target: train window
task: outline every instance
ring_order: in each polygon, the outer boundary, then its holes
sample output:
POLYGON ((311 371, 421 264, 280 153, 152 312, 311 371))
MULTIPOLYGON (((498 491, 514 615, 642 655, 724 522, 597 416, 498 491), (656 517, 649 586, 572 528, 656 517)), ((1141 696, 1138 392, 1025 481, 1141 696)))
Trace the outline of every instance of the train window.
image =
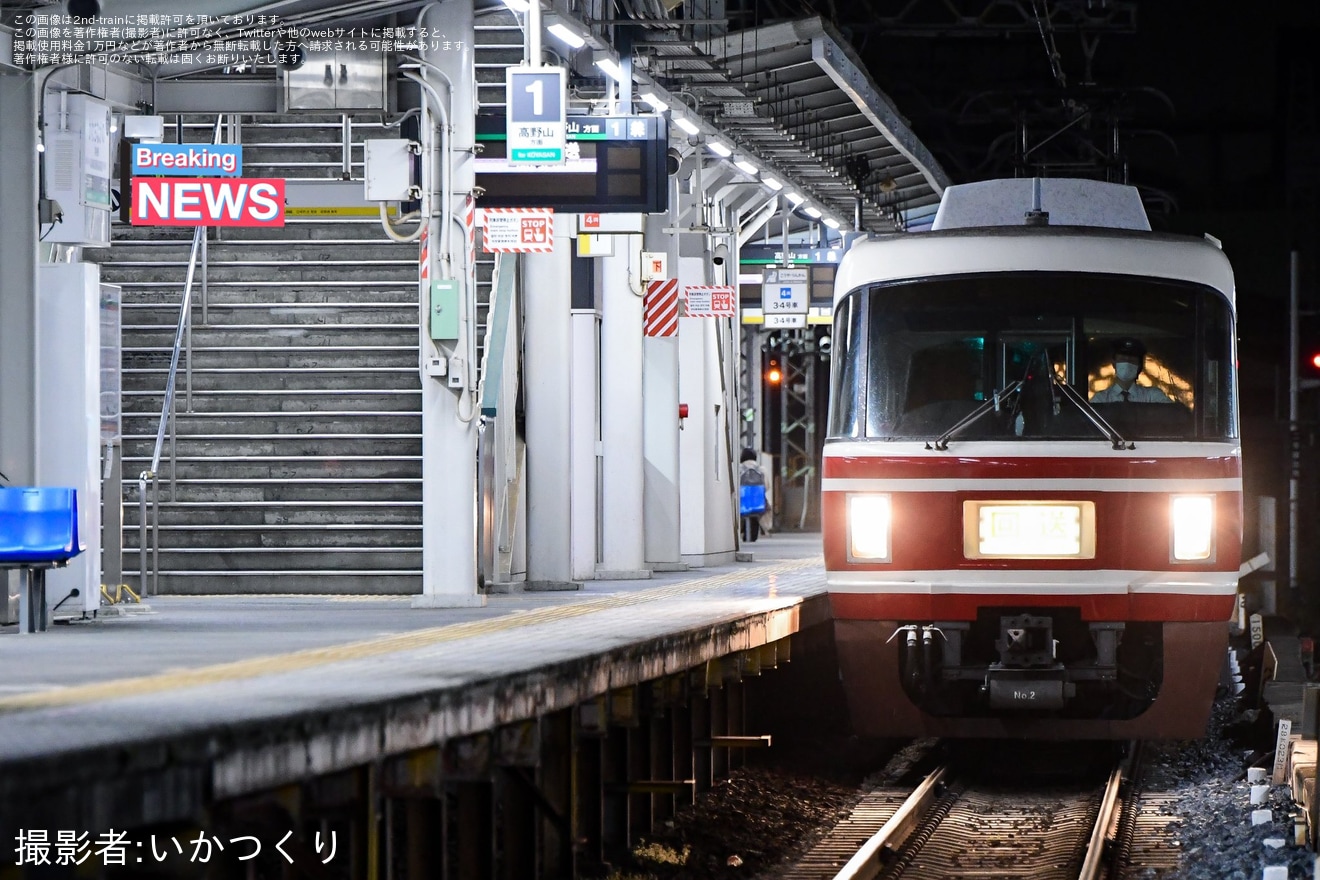
POLYGON ((1236 436, 1231 309, 1219 293, 1187 283, 1135 277, 1035 272, 946 277, 871 287, 864 300, 855 294, 840 301, 850 305, 836 316, 836 347, 831 404, 831 435, 910 439, 936 438, 971 414, 976 418, 958 432, 962 439, 1004 437, 1095 438, 1099 431, 1083 411, 1051 389, 1051 381, 1070 385, 1125 436, 1134 439, 1236 436), (1114 364, 1115 346, 1132 347, 1135 339, 1145 351, 1139 394, 1102 393, 1117 382, 1114 364), (1007 405, 980 411, 978 406, 1011 389, 1007 405), (864 408, 857 407, 857 388, 865 388, 864 408), (1119 400, 1151 405, 1119 406, 1119 400), (861 312, 867 313, 862 334, 861 312))
POLYGON ((862 364, 865 354, 864 346, 860 345, 862 304, 860 295, 843 298, 834 310, 834 325, 832 338, 831 377, 828 430, 829 436, 855 438, 861 436, 862 420, 862 402, 855 390, 858 386, 859 376, 865 374, 862 364))

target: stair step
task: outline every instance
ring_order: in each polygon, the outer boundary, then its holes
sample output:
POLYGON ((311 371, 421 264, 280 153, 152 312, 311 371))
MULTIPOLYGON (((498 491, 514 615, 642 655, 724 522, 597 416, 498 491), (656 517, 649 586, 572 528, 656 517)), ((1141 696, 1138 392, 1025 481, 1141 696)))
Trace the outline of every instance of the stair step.
MULTIPOLYGON (((201 370, 213 369, 222 364, 237 369, 263 370, 278 369, 298 370, 323 369, 328 371, 388 369, 419 369, 416 342, 410 346, 322 346, 311 348, 304 346, 221 346, 209 345, 205 348, 192 348, 191 359, 194 375, 201 370)), ((171 348, 156 346, 152 347, 125 347, 123 351, 126 370, 140 369, 167 370, 171 359, 171 348)))
MULTIPOLYGON (((289 447, 296 447, 310 454, 320 454, 318 448, 344 444, 365 444, 371 452, 382 454, 398 454, 398 449, 414 450, 420 448, 421 433, 384 435, 359 431, 350 433, 300 433, 273 435, 266 432, 247 434, 237 432, 228 434, 211 434, 201 433, 179 436, 176 442, 177 454, 186 455, 192 450, 199 454, 210 452, 223 456, 278 455, 289 447)), ((129 451, 135 444, 154 443, 155 434, 135 434, 126 430, 123 439, 125 451, 129 451)))
MULTIPOLYGON (((167 478, 171 466, 188 475, 190 479, 265 480, 276 479, 294 482, 305 480, 352 480, 369 479, 420 480, 422 476, 421 458, 377 459, 345 457, 315 457, 244 461, 231 458, 211 459, 184 457, 172 461, 162 460, 162 478, 167 478)), ((149 465, 149 457, 143 456, 133 459, 137 466, 126 473, 139 473, 149 465)))
MULTIPOLYGON (((313 552, 319 549, 364 552, 383 551, 420 553, 420 526, 383 525, 338 527, 327 525, 276 526, 265 524, 231 527, 212 525, 190 528, 183 526, 162 524, 156 534, 148 533, 148 548, 158 547, 160 552, 201 553, 206 552, 230 554, 284 549, 293 552, 313 552)), ((124 552, 136 552, 139 546, 135 538, 125 542, 124 552)))
MULTIPOLYGON (((207 323, 195 322, 193 326, 194 346, 199 335, 232 327, 250 327, 264 316, 285 326, 332 326, 349 324, 355 327, 374 326, 379 327, 416 325, 419 308, 416 303, 300 303, 228 305, 210 305, 207 323)), ((177 322, 178 307, 158 305, 129 306, 123 308, 127 324, 138 330, 167 327, 163 322, 172 318, 177 322)))
MULTIPOLYGON (((421 593, 422 579, 420 568, 409 570, 380 571, 376 570, 348 571, 285 571, 263 570, 221 573, 209 571, 175 570, 161 573, 153 589, 160 595, 284 594, 314 595, 321 594, 353 596, 358 595, 405 595, 421 593)), ((124 575, 130 583, 139 583, 136 567, 125 570, 124 575)), ((129 560, 124 560, 136 566, 136 558, 129 560)))
MULTIPOLYGON (((418 433, 420 429, 420 412, 380 413, 358 412, 307 412, 295 420, 286 413, 243 413, 179 414, 174 418, 175 428, 179 435, 194 433, 231 433, 238 434, 268 433, 298 437, 305 434, 332 433, 378 434, 388 436, 397 434, 418 433)), ((131 434, 137 424, 148 424, 153 437, 159 414, 152 416, 144 414, 140 416, 125 416, 125 432, 131 434)))
MULTIPOLYGON (((257 347, 263 344, 284 349, 293 343, 303 347, 341 346, 353 341, 365 346, 396 346, 411 342, 415 353, 418 334, 417 326, 346 324, 273 325, 264 328, 260 325, 226 325, 194 329, 193 337, 194 356, 199 348, 257 347)), ((167 324, 131 327, 134 346, 172 347, 176 328, 167 324)), ((126 326, 125 335, 131 331, 126 326)))
MULTIPOLYGON (((184 547, 167 548, 162 546, 159 551, 161 558, 173 558, 177 565, 169 566, 162 562, 162 570, 173 567, 198 571, 278 570, 320 571, 333 572, 344 569, 369 571, 412 570, 419 566, 421 553, 421 546, 403 547, 240 547, 228 546, 216 548, 184 547)), ((137 546, 125 544, 125 556, 136 555, 137 546)))
MULTIPOLYGON (((161 509, 156 521, 176 525, 194 525, 204 529, 208 525, 300 525, 313 526, 332 525, 347 521, 360 525, 378 524, 405 527, 421 528, 421 494, 412 501, 391 500, 383 501, 264 501, 233 501, 221 510, 206 501, 169 501, 168 487, 161 486, 161 509)), ((124 497, 124 516, 129 518, 128 524, 136 532, 139 507, 136 491, 124 497)), ((153 518, 147 511, 148 522, 153 518)))
MULTIPOLYGON (((384 528, 421 529, 421 508, 420 499, 412 504, 378 502, 374 508, 365 503, 336 507, 324 505, 263 503, 230 505, 226 510, 183 502, 163 502, 156 520, 164 527, 197 529, 203 531, 220 527, 229 528, 297 527, 310 529, 335 528, 351 523, 348 527, 362 529, 384 528)), ((139 508, 135 496, 125 498, 127 525, 137 532, 139 508)), ((148 511, 148 523, 152 519, 148 511)))
MULTIPOLYGON (((394 502, 406 487, 420 497, 421 477, 410 478, 296 479, 247 479, 243 480, 183 478, 175 480, 170 496, 182 502, 203 502, 211 504, 290 502, 318 504, 350 496, 356 501, 394 502)), ((162 487, 163 495, 169 487, 162 487)))
MULTIPOLYGON (((369 367, 353 369, 305 368, 278 370, 252 368, 204 369, 194 366, 191 372, 191 385, 194 393, 214 393, 232 390, 237 383, 250 390, 272 390, 307 391, 328 389, 361 391, 367 389, 416 391, 420 388, 417 367, 369 367)), ((122 375, 122 387, 125 394, 148 392, 161 393, 168 378, 167 363, 156 368, 125 370, 122 375)), ((179 388, 184 387, 185 379, 179 378, 179 388)))
MULTIPOLYGON (((176 392, 176 419, 223 416, 252 417, 259 416, 296 419, 306 414, 331 415, 346 413, 357 415, 372 413, 388 416, 396 416, 416 413, 420 404, 420 390, 401 389, 372 391, 332 390, 282 390, 258 391, 245 389, 224 391, 202 391, 193 389, 190 408, 181 391, 176 392)), ((164 400, 160 391, 124 393, 122 400, 123 418, 158 417, 164 400)))
MULTIPOLYGON (((236 287, 257 289, 266 288, 285 288, 291 286, 310 289, 357 288, 399 288, 408 286, 409 279, 372 279, 307 281, 300 285, 295 281, 281 279, 267 280, 246 280, 230 281, 208 280, 208 287, 236 287)), ((131 282, 117 281, 116 283, 133 291, 154 288, 167 288, 179 286, 179 282, 171 280, 145 280, 131 282)), ((200 283, 195 280, 194 289, 200 289, 200 283)), ((415 286, 416 282, 414 278, 411 283, 415 286)), ((265 277, 269 279, 269 273, 265 273, 265 277)))

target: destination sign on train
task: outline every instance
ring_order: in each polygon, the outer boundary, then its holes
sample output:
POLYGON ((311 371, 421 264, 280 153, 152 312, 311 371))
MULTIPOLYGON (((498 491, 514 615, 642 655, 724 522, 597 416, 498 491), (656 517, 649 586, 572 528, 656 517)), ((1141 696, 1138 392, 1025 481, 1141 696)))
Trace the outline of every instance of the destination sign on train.
POLYGON ((219 144, 133 144, 131 148, 131 174, 144 175, 231 177, 242 175, 242 145, 219 144))

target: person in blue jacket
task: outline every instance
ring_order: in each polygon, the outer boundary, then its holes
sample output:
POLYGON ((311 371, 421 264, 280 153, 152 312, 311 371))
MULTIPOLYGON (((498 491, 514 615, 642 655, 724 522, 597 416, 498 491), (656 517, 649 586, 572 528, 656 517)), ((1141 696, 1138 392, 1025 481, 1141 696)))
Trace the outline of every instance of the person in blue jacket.
POLYGON ((767 508, 765 475, 758 462, 758 455, 753 448, 745 448, 740 455, 740 510, 743 540, 749 542, 756 541, 762 531, 759 518, 767 508))

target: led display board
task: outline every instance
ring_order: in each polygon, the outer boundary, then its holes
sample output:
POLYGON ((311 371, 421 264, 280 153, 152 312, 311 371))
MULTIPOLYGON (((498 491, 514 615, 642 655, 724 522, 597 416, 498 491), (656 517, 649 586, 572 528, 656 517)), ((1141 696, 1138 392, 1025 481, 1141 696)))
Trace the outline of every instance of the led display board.
POLYGON ((567 133, 564 162, 559 165, 524 165, 508 161, 505 116, 485 115, 477 117, 477 139, 481 149, 475 161, 476 183, 483 191, 477 202, 478 207, 546 207, 565 213, 664 213, 667 209, 667 123, 658 116, 605 117, 601 116, 568 116, 566 125, 567 133))

